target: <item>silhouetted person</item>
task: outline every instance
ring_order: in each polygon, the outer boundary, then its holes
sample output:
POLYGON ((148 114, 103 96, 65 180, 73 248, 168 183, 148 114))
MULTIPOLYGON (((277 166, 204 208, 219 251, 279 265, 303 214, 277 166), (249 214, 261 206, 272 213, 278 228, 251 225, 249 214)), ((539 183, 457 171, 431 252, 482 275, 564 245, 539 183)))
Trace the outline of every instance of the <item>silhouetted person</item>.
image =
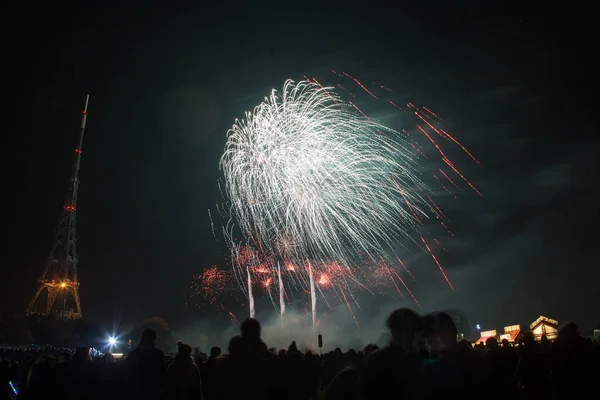
POLYGON ((216 396, 217 390, 217 386, 219 383, 219 371, 218 358, 221 354, 221 348, 216 346, 211 348, 209 356, 206 362, 202 366, 201 371, 203 392, 205 400, 213 400, 216 396))
POLYGON ((520 352, 516 372, 516 380, 527 399, 542 399, 551 397, 550 376, 550 368, 548 356, 540 345, 535 342, 533 333, 529 331, 524 334, 522 348, 520 352))
POLYGON ((319 381, 320 371, 321 373, 320 364, 320 360, 319 356, 310 351, 306 351, 305 357, 306 375, 305 375, 308 394, 308 398, 311 400, 318 400, 319 386, 318 388, 319 381))
POLYGON ((437 312, 426 315, 423 319, 427 335, 427 342, 431 349, 432 358, 423 362, 421 386, 423 399, 437 399, 441 397, 452 398, 471 399, 476 396, 474 389, 476 382, 474 375, 472 350, 462 345, 457 342, 457 328, 452 318, 447 313, 437 312))
POLYGON ((200 351, 200 348, 197 347, 193 349, 192 358, 197 367, 201 370, 201 367, 205 360, 205 354, 200 351))
POLYGON ((242 353, 244 345, 244 341, 242 337, 240 335, 236 335, 231 338, 228 344, 228 351, 229 355, 239 355, 242 353))
POLYGON ((503 360, 505 371, 513 378, 515 373, 518 360, 518 355, 514 347, 511 346, 507 339, 503 339, 502 342, 501 352, 503 360))
POLYGON ((327 387, 332 381, 335 377, 345 366, 342 352, 340 348, 336 347, 333 352, 330 352, 325 358, 323 362, 321 374, 321 383, 323 387, 327 387))
POLYGON ((362 395, 367 399, 381 399, 391 397, 399 399, 412 399, 416 397, 416 387, 418 383, 419 369, 419 355, 417 343, 417 333, 423 329, 422 320, 418 314, 408 308, 400 308, 391 313, 387 321, 387 326, 391 333, 391 343, 387 346, 373 352, 367 359, 362 388, 362 395))
POLYGON ((221 385, 225 399, 240 399, 245 398, 273 400, 287 399, 284 375, 278 359, 276 355, 268 352, 266 344, 260 339, 260 324, 256 319, 248 318, 240 325, 241 335, 241 341, 236 340, 233 351, 224 359, 222 375, 223 379, 227 381, 228 385, 221 385), (236 345, 240 345, 239 350, 236 345))
POLYGON ((88 399, 92 398, 90 391, 90 389, 93 385, 96 377, 92 367, 92 361, 89 347, 79 347, 76 350, 73 358, 68 367, 68 396, 72 399, 88 399))
MULTIPOLYGON (((49 355, 44 355, 32 366, 29 374, 28 385, 29 390, 27 398, 32 399, 45 399, 48 393, 52 393, 56 390, 55 383, 55 377, 52 357, 49 355)), ((86 383, 89 376, 86 372, 85 377, 82 372, 82 378, 86 378, 86 383)), ((77 388, 81 387, 76 382, 77 388)))
POLYGON ((173 363, 169 366, 167 374, 167 396, 168 400, 198 400, 202 399, 202 388, 200 372, 193 360, 191 356, 192 352, 192 347, 181 342, 177 342, 178 352, 173 363))
POLYGON ((288 348, 288 353, 293 352, 291 353, 297 352, 295 353, 300 353, 298 349, 295 341, 292 341, 289 347, 288 348))
POLYGON ((519 393, 514 380, 514 373, 515 369, 509 363, 507 359, 507 352, 498 346, 498 341, 493 337, 489 337, 486 342, 486 348, 483 355, 481 374, 481 386, 479 393, 486 398, 495 399, 504 399, 508 397, 513 397, 519 393))
POLYGON ((552 346, 552 344, 545 333, 541 335, 540 343, 542 347, 545 351, 549 352, 552 346))
POLYGON ((129 378, 128 383, 130 388, 131 398, 138 400, 151 400, 160 399, 162 391, 164 391, 166 378, 166 366, 164 353, 155 347, 156 333, 153 329, 147 329, 142 333, 142 337, 136 349, 130 352, 126 360, 129 378))
POLYGON ((215 359, 221 355, 221 348, 217 346, 213 346, 210 351, 209 358, 214 360, 215 359))
POLYGON ((351 366, 345 368, 337 374, 326 389, 325 394, 325 399, 330 400, 355 399, 359 399, 361 394, 360 389, 360 377, 363 376, 366 365, 366 360, 363 358, 368 358, 374 351, 378 350, 378 345, 370 344, 364 348, 364 357, 359 357, 352 349, 348 353, 349 356, 353 352, 355 359, 351 366))
MULTIPOLYGON (((122 380, 118 373, 114 355, 109 352, 102 357, 101 362, 95 363, 94 367, 96 376, 96 384, 97 388, 94 390, 95 394, 95 398, 100 399, 112 398, 119 390, 119 385, 122 380)), ((90 391, 90 388, 86 389, 90 391)))
POLYGON ((593 366, 592 360, 593 354, 593 349, 584 338, 580 336, 577 327, 574 323, 568 323, 559 330, 557 341, 552 345, 551 358, 552 376, 555 392, 555 399, 560 400, 575 399, 588 400, 593 398, 597 398, 598 393, 593 393, 594 379, 599 379, 592 376, 593 366))
POLYGON ((305 400, 308 396, 308 389, 305 377, 306 371, 302 354, 298 349, 295 341, 292 341, 289 347, 282 364, 284 369, 285 376, 289 394, 291 400, 305 400))

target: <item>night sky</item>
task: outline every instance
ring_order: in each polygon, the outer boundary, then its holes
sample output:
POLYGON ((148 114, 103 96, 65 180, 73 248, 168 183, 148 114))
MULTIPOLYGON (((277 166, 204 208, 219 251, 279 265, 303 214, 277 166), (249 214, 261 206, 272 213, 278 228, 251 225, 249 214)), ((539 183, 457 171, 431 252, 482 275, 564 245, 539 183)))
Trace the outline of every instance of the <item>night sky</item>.
POLYGON ((468 164, 461 166, 485 196, 471 196, 448 207, 456 235, 445 245, 450 251, 441 258, 457 291, 444 287, 431 264, 417 267, 431 270, 432 280, 416 289, 425 310, 459 308, 484 327, 497 328, 515 323, 529 323, 542 314, 563 322, 573 320, 588 331, 600 323, 600 273, 598 267, 598 149, 595 64, 592 11, 512 8, 485 9, 464 6, 399 6, 379 9, 370 2, 279 10, 263 8, 239 9, 233 4, 210 2, 204 7, 151 6, 151 1, 136 9, 81 3, 71 8, 48 3, 33 9, 20 2, 5 13, 9 29, 4 38, 4 115, 2 119, 5 208, 4 253, 0 291, 3 312, 21 314, 34 291, 52 241, 67 186, 85 94, 91 93, 87 134, 84 143, 78 210, 78 249, 83 313, 92 320, 108 320, 118 315, 128 321, 158 315, 180 326, 198 319, 210 320, 213 311, 185 306, 192 275, 213 264, 223 265, 221 246, 212 236, 207 210, 222 200, 217 188, 218 164, 232 120, 258 103, 271 88, 280 87, 286 78, 324 77, 331 67, 386 84, 417 104, 425 104, 451 122, 453 132, 486 166, 468 164))

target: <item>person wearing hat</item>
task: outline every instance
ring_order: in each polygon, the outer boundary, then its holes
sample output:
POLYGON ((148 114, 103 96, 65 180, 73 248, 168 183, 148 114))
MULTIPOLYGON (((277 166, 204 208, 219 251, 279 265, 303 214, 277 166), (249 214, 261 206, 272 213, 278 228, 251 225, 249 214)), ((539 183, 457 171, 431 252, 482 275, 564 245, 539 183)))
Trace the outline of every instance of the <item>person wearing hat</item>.
POLYGON ((191 357, 192 351, 192 347, 179 341, 177 342, 178 352, 173 363, 168 367, 167 378, 167 398, 170 400, 202 400, 202 388, 200 372, 198 368, 191 357))

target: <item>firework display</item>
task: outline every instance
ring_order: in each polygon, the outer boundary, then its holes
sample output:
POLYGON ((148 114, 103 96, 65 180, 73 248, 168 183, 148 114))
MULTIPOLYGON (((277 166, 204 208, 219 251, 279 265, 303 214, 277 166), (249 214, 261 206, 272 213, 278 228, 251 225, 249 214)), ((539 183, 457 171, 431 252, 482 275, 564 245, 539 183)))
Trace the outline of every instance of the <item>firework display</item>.
POLYGON ((229 283, 229 275, 226 270, 221 270, 216 266, 212 266, 193 277, 192 288, 193 293, 200 296, 206 303, 211 304, 217 303, 219 297, 226 289, 229 283))
MULTIPOLYGON (((211 268, 195 282, 211 300, 225 288, 210 277, 220 276, 219 282, 237 283, 248 299, 251 317, 255 312, 253 286, 264 288, 276 309, 283 315, 291 292, 309 293, 312 322, 316 323, 317 296, 328 304, 328 297, 335 296, 352 311, 351 303, 358 305, 353 293, 359 288, 367 291, 382 282, 394 288, 401 297, 407 294, 418 304, 405 278, 416 280, 401 258, 399 251, 408 243, 425 251, 451 288, 452 284, 439 262, 423 228, 427 220, 434 219, 445 227, 446 216, 433 199, 438 191, 430 187, 422 177, 423 165, 429 158, 423 151, 418 136, 431 146, 445 168, 438 168, 434 175, 444 192, 456 197, 460 181, 480 194, 451 161, 438 142, 439 138, 457 147, 478 162, 455 138, 439 126, 440 118, 428 108, 418 108, 410 103, 401 107, 389 100, 390 106, 413 115, 418 121, 414 130, 395 130, 368 116, 351 100, 345 100, 344 92, 356 97, 342 85, 324 87, 316 79, 306 78, 301 82, 286 81, 281 91, 275 90, 241 120, 237 120, 228 132, 226 145, 220 163, 224 178, 224 194, 227 201, 221 211, 230 219, 223 229, 231 254, 231 274, 211 268)), ((375 91, 352 76, 331 70, 334 74, 347 80, 376 100, 375 91)), ((391 89, 378 85, 372 85, 391 93, 391 89)))

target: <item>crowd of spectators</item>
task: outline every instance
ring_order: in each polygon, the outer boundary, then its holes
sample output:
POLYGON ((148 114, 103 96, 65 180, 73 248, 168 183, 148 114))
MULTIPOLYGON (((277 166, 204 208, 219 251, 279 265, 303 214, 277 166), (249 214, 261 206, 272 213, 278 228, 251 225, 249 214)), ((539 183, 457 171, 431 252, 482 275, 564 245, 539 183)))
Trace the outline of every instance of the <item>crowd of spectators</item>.
POLYGON ((133 400, 184 399, 274 399, 282 400, 355 399, 524 399, 589 400, 600 399, 600 346, 580 335, 575 325, 570 323, 562 327, 556 340, 536 342, 531 332, 525 333, 522 342, 515 344, 490 338, 485 345, 474 345, 465 340, 457 340, 457 329, 451 317, 440 312, 421 316, 409 309, 397 309, 386 320, 392 341, 382 348, 371 344, 362 349, 336 350, 321 355, 308 350, 301 351, 293 340, 287 349, 271 349, 262 341, 260 323, 252 318, 241 323, 240 335, 232 337, 225 352, 214 346, 208 355, 193 351, 191 346, 178 342, 177 355, 166 355, 155 346, 156 332, 150 329, 143 332, 139 345, 123 358, 116 359, 111 353, 103 354, 89 348, 59 349, 48 347, 0 347, 0 375, 3 399, 129 399, 133 400))

